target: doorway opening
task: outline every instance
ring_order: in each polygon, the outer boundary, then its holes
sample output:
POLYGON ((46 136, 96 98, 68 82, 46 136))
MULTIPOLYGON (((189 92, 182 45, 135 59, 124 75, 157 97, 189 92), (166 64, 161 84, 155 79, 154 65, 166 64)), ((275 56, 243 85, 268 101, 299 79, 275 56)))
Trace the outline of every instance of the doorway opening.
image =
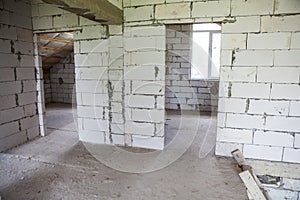
POLYGON ((186 132, 192 131, 197 132, 196 137, 199 137, 197 141, 201 143, 196 145, 209 145, 202 150, 206 152, 212 150, 215 144, 216 130, 216 116, 218 108, 219 78, 221 42, 221 25, 213 23, 206 24, 181 24, 167 25, 166 46, 167 53, 166 56, 166 83, 165 106, 166 111, 165 140, 166 146, 179 131, 186 132))
POLYGON ((56 33, 47 33, 39 34, 38 42, 39 54, 41 58, 42 68, 44 93, 43 104, 45 112, 45 127, 46 135, 56 130, 71 131, 77 131, 76 114, 76 103, 75 80, 74 48, 73 36, 73 32, 58 32, 56 33))

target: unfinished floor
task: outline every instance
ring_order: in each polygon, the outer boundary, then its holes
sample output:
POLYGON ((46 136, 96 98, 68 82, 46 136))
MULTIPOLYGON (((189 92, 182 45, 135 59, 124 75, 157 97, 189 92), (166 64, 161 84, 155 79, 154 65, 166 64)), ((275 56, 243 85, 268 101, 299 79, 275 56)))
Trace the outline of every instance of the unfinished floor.
POLYGON ((239 177, 233 161, 228 158, 218 158, 213 155, 216 131, 216 118, 212 116, 201 116, 197 113, 189 113, 167 112, 166 143, 170 142, 177 130, 185 131, 187 135, 194 127, 193 122, 199 122, 199 130, 192 145, 178 160, 161 170, 149 173, 139 174, 123 173, 110 168, 96 160, 79 140, 73 115, 77 111, 67 104, 49 104, 47 108, 47 130, 49 135, 0 154, 1 165, 0 170, 0 193, 3 199, 111 199, 181 199, 198 199, 233 199, 240 200, 247 199, 245 189, 239 177), (183 116, 191 123, 178 127, 179 122, 183 116), (209 133, 209 137, 205 137, 205 133, 209 133))

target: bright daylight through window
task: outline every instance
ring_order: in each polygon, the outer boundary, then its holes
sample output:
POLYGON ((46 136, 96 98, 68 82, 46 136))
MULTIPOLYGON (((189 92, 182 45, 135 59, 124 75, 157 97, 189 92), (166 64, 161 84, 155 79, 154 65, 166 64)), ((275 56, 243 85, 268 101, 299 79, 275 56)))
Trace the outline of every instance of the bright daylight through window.
POLYGON ((193 42, 192 47, 191 70, 191 80, 208 79, 219 79, 220 59, 221 33, 221 26, 218 24, 208 23, 210 24, 193 24, 193 42))

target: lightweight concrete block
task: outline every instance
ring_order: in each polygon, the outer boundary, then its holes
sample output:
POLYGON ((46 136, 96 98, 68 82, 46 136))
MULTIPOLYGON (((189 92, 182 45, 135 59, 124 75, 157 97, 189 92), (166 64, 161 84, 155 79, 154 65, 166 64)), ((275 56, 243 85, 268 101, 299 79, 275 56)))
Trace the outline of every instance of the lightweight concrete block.
POLYGON ((300 50, 289 50, 285 51, 275 51, 274 56, 274 66, 298 66, 300 61, 300 56, 299 58, 300 52, 300 50))
POLYGON ((287 162, 296 163, 300 163, 300 149, 286 148, 284 148, 283 159, 283 161, 287 162))
POLYGON ((16 40, 17 38, 17 31, 16 27, 8 25, 2 24, 0 26, 0 38, 3 39, 7 39, 16 40))
POLYGON ((156 5, 155 10, 155 19, 164 19, 189 18, 190 16, 190 3, 174 3, 172 4, 168 4, 156 5))
POLYGON ((14 68, 0 68, 0 82, 14 81, 15 79, 15 77, 14 68))
POLYGON ((241 99, 237 98, 238 99, 230 98, 219 98, 219 100, 218 107, 219 111, 225 112, 238 113, 244 113, 246 110, 246 101, 245 99, 241 99))
POLYGON ((275 5, 274 14, 286 14, 299 13, 300 11, 300 6, 299 1, 295 0, 275 0, 275 5))
POLYGON ((124 66, 124 80, 164 80, 165 78, 165 68, 163 68, 159 66, 124 66))
POLYGON ((154 108, 155 103, 155 99, 154 96, 135 95, 134 95, 129 95, 125 96, 125 104, 127 107, 136 108, 154 108))
POLYGON ((26 142, 27 140, 27 138, 26 131, 22 131, 11 135, 0 140, 0 152, 4 151, 10 148, 21 144, 26 142))
POLYGON ((298 100, 300 97, 300 86, 295 84, 273 84, 271 90, 271 99, 275 99, 280 100, 280 99, 285 100, 298 100))
POLYGON ((83 105, 96 106, 108 106, 108 100, 109 102, 108 95, 109 94, 100 94, 86 93, 82 93, 82 103, 83 105))
POLYGON ((105 142, 105 133, 100 131, 81 130, 79 130, 79 140, 83 142, 91 143, 96 144, 104 144, 105 142))
POLYGON ((164 138, 162 137, 155 137, 132 135, 132 146, 135 147, 151 149, 163 150, 164 146, 164 138))
POLYGON ((127 22, 134 21, 138 21, 149 20, 153 19, 154 11, 154 10, 153 6, 140 6, 142 7, 138 7, 126 8, 124 10, 124 17, 127 22))
POLYGON ((251 144, 252 142, 252 140, 253 134, 251 130, 234 129, 222 128, 218 128, 217 131, 217 141, 222 142, 231 142, 236 143, 251 144))
POLYGON ((274 2, 273 0, 251 0, 247 1, 239 0, 234 0, 233 2, 232 0, 231 11, 231 15, 234 16, 238 16, 261 15, 268 15, 273 14, 273 10, 274 2))
POLYGON ((243 150, 243 154, 245 157, 246 158, 250 158, 264 160, 277 161, 281 161, 282 157, 283 149, 282 147, 264 146, 255 145, 245 144, 243 150))
POLYGON ((289 33, 263 33, 259 34, 248 34, 247 43, 247 49, 289 49, 290 40, 291 34, 289 33))
POLYGON ((130 118, 134 121, 151 122, 155 122, 157 123, 164 122, 164 110, 157 110, 139 109, 132 109, 132 118, 130 118))
POLYGON ((226 97, 230 97, 245 98, 263 98, 268 99, 270 95, 270 84, 258 83, 233 83, 231 87, 229 87, 229 91, 227 92, 226 97))
POLYGON ((257 70, 257 82, 261 82, 280 83, 290 83, 297 84, 299 81, 300 68, 290 67, 258 67, 257 70))
POLYGON ((83 124, 84 130, 99 131, 107 131, 108 133, 109 129, 109 122, 108 120, 96 119, 90 119, 87 118, 83 119, 83 124))
POLYGON ((291 40, 291 47, 290 45, 291 49, 300 49, 300 32, 295 32, 297 33, 292 33, 291 40))
POLYGON ((35 30, 48 29, 52 29, 53 27, 53 23, 52 16, 47 16, 43 17, 44 16, 40 17, 33 17, 32 20, 33 29, 35 30))
POLYGON ((151 66, 155 65, 156 66, 161 65, 165 65, 165 53, 162 51, 148 51, 146 52, 134 52, 126 53, 124 59, 124 64, 127 65, 134 65, 143 66, 143 65, 147 66, 151 66))
POLYGON ((53 16, 53 26, 54 28, 71 27, 79 26, 79 21, 78 16, 72 13, 68 14, 56 15, 53 16))
POLYGON ((298 15, 292 15, 290 16, 262 16, 261 19, 261 31, 264 32, 281 32, 298 31, 298 27, 300 26, 300 16, 298 15))
POLYGON ((17 27, 16 32, 17 30, 17 37, 18 41, 32 42, 31 43, 33 42, 33 34, 32 30, 30 30, 22 28, 17 27))
POLYGON ((221 44, 221 48, 224 49, 246 49, 246 34, 222 34, 221 44))
POLYGON ((83 53, 96 53, 107 52, 108 50, 108 40, 99 39, 97 40, 84 40, 80 42, 80 52, 83 53))
POLYGON ((20 81, 15 81, 13 82, 6 82, 0 83, 0 94, 2 95, 6 95, 13 94, 13 95, 21 92, 22 86, 20 81))
POLYGON ((86 80, 77 80, 76 83, 76 88, 77 92, 95 93, 107 93, 107 81, 98 81, 90 80, 92 81, 86 80))
POLYGON ((289 116, 300 116, 300 101, 291 101, 290 103, 289 116))
POLYGON ((227 114, 226 123, 226 127, 231 128, 238 128, 251 129, 255 128, 256 129, 263 129, 264 127, 264 120, 262 116, 257 116, 241 114, 233 114, 229 113, 227 114))
POLYGON ((141 135, 154 136, 154 130, 155 132, 154 125, 154 124, 146 122, 140 122, 126 121, 125 124, 125 132, 128 133, 137 135, 141 135))
POLYGON ((192 17, 214 17, 225 16, 229 16, 230 12, 230 1, 228 0, 224 0, 222 1, 214 1, 198 2, 194 2, 193 5, 192 13, 192 17))
POLYGON ((294 138, 291 134, 285 133, 276 132, 272 132, 256 131, 254 134, 253 144, 261 145, 280 146, 289 147, 293 147, 294 138))
POLYGON ((103 25, 95 25, 91 26, 84 26, 82 30, 74 32, 74 40, 82 40, 93 39, 97 39, 106 38, 107 36, 107 28, 103 25))
POLYGON ((220 79, 221 81, 240 82, 255 82, 256 80, 257 73, 255 72, 257 71, 256 67, 224 67, 220 69, 220 79))
POLYGON ((24 118, 20 120, 20 122, 21 130, 25 130, 31 128, 39 126, 39 119, 37 115, 34 116, 25 118, 24 118))
POLYGON ((266 188, 267 191, 270 197, 270 198, 275 199, 297 199, 298 197, 297 198, 298 193, 293 191, 284 190, 273 188, 266 188))
POLYGON ((234 143, 217 142, 216 145, 215 154, 219 156, 223 156, 232 157, 231 152, 234 150, 238 149, 242 151, 243 147, 243 145, 242 144, 234 143))
POLYGON ((0 126, 0 130, 1 134, 0 135, 0 139, 4 138, 15 133, 19 132, 19 125, 18 121, 13 121, 15 122, 11 122, 3 124, 0 126))
POLYGON ((236 17, 236 21, 232 23, 226 23, 222 25, 222 33, 244 33, 259 32, 260 30, 260 17, 258 16, 249 16, 245 17, 236 17))
POLYGON ((265 129, 268 130, 276 131, 295 132, 299 132, 299 128, 298 124, 300 123, 300 118, 294 117, 276 116, 268 116, 266 120, 266 122, 265 129))
POLYGON ((16 71, 17 80, 30 80, 35 79, 35 69, 33 68, 17 68, 16 71))
POLYGON ((260 51, 248 50, 245 51, 241 50, 243 51, 238 51, 234 53, 235 60, 234 58, 233 65, 236 66, 272 66, 274 57, 273 55, 273 51, 261 50, 260 51))
POLYGON ((296 191, 300 191, 300 180, 296 179, 287 178, 283 178, 282 180, 283 184, 283 188, 286 189, 296 191))
POLYGON ((280 115, 287 116, 289 111, 289 101, 278 101, 260 100, 252 100, 252 99, 248 101, 249 103, 247 110, 247 113, 251 114, 255 114, 264 115, 264 114, 269 115, 280 115))

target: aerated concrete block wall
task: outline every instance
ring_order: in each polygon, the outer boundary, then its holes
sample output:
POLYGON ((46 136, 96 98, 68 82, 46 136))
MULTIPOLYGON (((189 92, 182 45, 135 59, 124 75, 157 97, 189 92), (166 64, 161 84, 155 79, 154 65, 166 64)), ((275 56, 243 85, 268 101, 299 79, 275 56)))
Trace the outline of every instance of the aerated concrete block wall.
POLYGON ((14 1, 6 0, 4 1, 0 1, 0 152, 16 146, 36 137, 39 135, 39 124, 37 112, 36 81, 34 58, 32 29, 31 16, 31 9, 30 2, 25 0, 19 1, 14 1))
MULTIPOLYGON (((76 104, 76 100, 75 79, 75 71, 74 56, 75 55, 71 54, 60 62, 60 63, 55 64, 54 66, 50 68, 50 76, 51 98, 51 102, 62 103, 72 103, 76 104)), ((46 79, 45 82, 46 84, 46 79)))
POLYGON ((166 87, 166 109, 185 110, 196 110, 202 112, 217 112, 218 98, 218 91, 219 81, 214 79, 200 80, 191 80, 191 57, 193 37, 192 24, 179 25, 167 25, 166 48, 167 46, 166 87))
MULTIPOLYGON (((151 25, 218 22, 222 24, 221 78, 219 89, 218 128, 216 150, 216 155, 230 156, 230 152, 237 148, 241 150, 246 158, 276 161, 286 167, 285 163, 300 163, 300 109, 300 87, 299 83, 300 67, 300 51, 299 47, 300 41, 300 0, 220 0, 204 1, 164 0, 146 1, 124 0, 125 27, 142 27, 146 25, 151 25)), ((277 198, 286 197, 292 199, 297 199, 299 187, 290 188, 291 192, 272 191, 277 198)), ((295 172, 292 178, 300 178, 295 172)), ((269 174, 276 172, 271 167, 269 174)), ((285 174, 281 168, 281 172, 276 174, 285 174)), ((300 184, 296 179, 295 183, 300 184)))

